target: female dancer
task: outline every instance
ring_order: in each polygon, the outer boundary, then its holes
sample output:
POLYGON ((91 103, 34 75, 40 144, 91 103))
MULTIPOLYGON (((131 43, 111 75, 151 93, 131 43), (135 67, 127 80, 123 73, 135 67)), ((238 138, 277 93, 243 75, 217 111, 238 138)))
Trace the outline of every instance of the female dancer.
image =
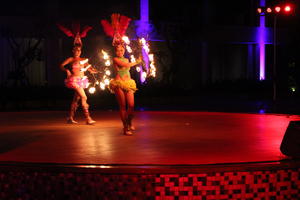
POLYGON ((131 77, 129 72, 130 68, 141 63, 141 58, 137 59, 135 63, 129 63, 128 59, 124 58, 125 48, 122 43, 118 43, 120 44, 115 45, 115 51, 116 57, 113 58, 114 68, 116 74, 115 78, 110 81, 109 88, 112 93, 114 93, 118 102, 120 111, 120 115, 123 125, 124 135, 132 135, 131 131, 135 130, 132 124, 133 115, 134 107, 134 92, 137 90, 135 81, 131 77))
POLYGON ((80 57, 81 53, 81 45, 80 43, 78 44, 74 44, 73 50, 73 57, 70 57, 61 63, 60 68, 67 73, 67 78, 65 79, 65 83, 66 87, 67 87, 74 90, 74 96, 71 104, 69 118, 68 116, 67 122, 72 124, 76 124, 78 123, 74 120, 74 116, 76 111, 78 107, 78 101, 81 100, 81 103, 82 107, 86 120, 86 124, 91 125, 95 123, 97 121, 95 121, 90 117, 89 110, 89 106, 87 103, 87 97, 85 93, 84 89, 88 87, 89 81, 88 83, 88 78, 84 75, 84 71, 88 70, 88 71, 92 73, 96 73, 98 72, 95 68, 91 67, 90 66, 87 61, 87 59, 83 58, 80 57), (71 66, 71 70, 64 67, 69 64, 71 66))

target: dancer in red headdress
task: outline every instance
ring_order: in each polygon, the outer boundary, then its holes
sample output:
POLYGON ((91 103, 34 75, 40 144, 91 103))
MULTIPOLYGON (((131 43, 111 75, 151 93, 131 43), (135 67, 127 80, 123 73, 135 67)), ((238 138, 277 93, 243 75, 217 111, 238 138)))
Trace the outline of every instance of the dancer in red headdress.
POLYGON ((87 97, 85 93, 84 89, 88 87, 89 83, 87 76, 84 75, 85 71, 89 71, 91 73, 97 73, 99 72, 88 63, 88 59, 79 57, 81 56, 82 43, 81 38, 85 37, 88 31, 92 29, 92 27, 88 26, 85 27, 81 33, 80 30, 80 25, 77 23, 73 24, 73 28, 74 29, 70 30, 63 26, 59 24, 57 24, 60 29, 68 36, 74 38, 74 44, 72 52, 73 52, 73 56, 66 59, 60 65, 61 70, 65 71, 67 75, 65 82, 66 87, 74 90, 74 96, 71 104, 69 118, 68 116, 67 122, 73 124, 79 123, 75 121, 74 118, 75 113, 78 107, 78 103, 81 99, 81 103, 86 120, 86 124, 91 125, 96 122, 90 117, 89 110, 89 106, 87 102, 87 97), (66 68, 67 65, 70 65, 70 68, 66 68))
POLYGON ((131 79, 130 72, 130 68, 142 62, 140 57, 136 62, 130 63, 128 59, 124 57, 125 47, 122 38, 125 34, 127 28, 131 19, 125 16, 115 13, 111 15, 111 24, 106 20, 101 20, 102 25, 105 33, 114 39, 112 43, 115 49, 115 53, 116 55, 113 59, 113 67, 116 72, 116 76, 110 81, 109 88, 112 93, 114 93, 118 102, 120 111, 120 115, 123 125, 123 130, 125 135, 133 135, 132 131, 135 130, 134 126, 132 125, 132 121, 134 114, 134 93, 137 89, 135 81, 131 79))

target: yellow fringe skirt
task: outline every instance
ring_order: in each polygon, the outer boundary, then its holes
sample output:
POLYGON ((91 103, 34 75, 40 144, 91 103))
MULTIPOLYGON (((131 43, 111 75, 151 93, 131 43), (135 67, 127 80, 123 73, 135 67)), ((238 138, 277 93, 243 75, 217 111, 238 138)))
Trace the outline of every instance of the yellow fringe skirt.
POLYGON ((125 80, 127 81, 119 80, 112 79, 109 84, 109 87, 108 87, 111 93, 114 93, 115 89, 119 88, 123 90, 124 92, 133 91, 133 92, 137 91, 136 83, 133 79, 125 80))

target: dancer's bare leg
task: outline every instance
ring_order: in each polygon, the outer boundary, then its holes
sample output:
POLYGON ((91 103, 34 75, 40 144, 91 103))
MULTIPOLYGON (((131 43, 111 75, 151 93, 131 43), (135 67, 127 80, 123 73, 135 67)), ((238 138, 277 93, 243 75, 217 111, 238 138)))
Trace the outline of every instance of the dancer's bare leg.
POLYGON ((135 128, 132 124, 132 120, 134 116, 134 92, 132 91, 126 92, 126 96, 127 106, 128 106, 127 109, 127 120, 128 126, 130 130, 135 130, 135 128))
POLYGON ((74 120, 74 118, 76 111, 78 107, 78 101, 80 100, 80 96, 76 93, 78 92, 74 92, 74 94, 72 102, 70 107, 70 111, 69 116, 67 122, 73 124, 77 124, 78 122, 74 120))
POLYGON ((83 88, 76 88, 75 90, 80 97, 81 101, 81 103, 83 110, 86 120, 86 123, 90 125, 95 123, 97 121, 95 121, 90 117, 89 110, 89 106, 87 102, 87 97, 83 88))
POLYGON ((124 91, 119 88, 116 88, 114 92, 119 105, 119 111, 120 117, 122 121, 124 129, 124 134, 127 135, 132 135, 132 133, 128 128, 127 120, 126 105, 126 97, 124 91))

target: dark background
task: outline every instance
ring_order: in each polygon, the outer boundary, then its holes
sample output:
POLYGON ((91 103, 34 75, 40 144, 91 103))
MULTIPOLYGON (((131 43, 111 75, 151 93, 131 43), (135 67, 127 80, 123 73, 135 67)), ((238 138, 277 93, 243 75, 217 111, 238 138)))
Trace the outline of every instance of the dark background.
MULTIPOLYGON (((140 84, 136 72, 132 71, 132 77, 136 79, 139 89, 136 95, 136 110, 198 110, 240 112, 269 112, 297 114, 300 112, 299 99, 299 33, 299 1, 290 1, 295 7, 295 12, 290 15, 281 15, 277 17, 277 47, 276 67, 277 77, 276 81, 277 91, 276 102, 273 98, 273 68, 274 56, 273 33, 274 15, 266 16, 266 24, 269 36, 269 40, 266 46, 266 80, 259 82, 258 71, 258 59, 255 40, 255 31, 259 23, 259 15, 255 12, 260 0, 230 1, 203 0, 178 2, 149 0, 149 17, 151 25, 151 49, 154 53, 158 70, 158 79, 148 79, 146 84, 140 84), (292 87, 297 89, 292 93, 292 87)), ((83 40, 84 45, 83 56, 90 58, 94 58, 97 51, 102 48, 106 49, 111 52, 111 40, 104 33, 99 23, 101 19, 108 19, 112 13, 117 12, 132 18, 132 22, 128 30, 129 35, 134 37, 134 22, 140 19, 138 0, 130 0, 98 1, 90 0, 80 1, 18 1, 13 0, 0 7, 1 54, 0 61, 0 84, 1 88, 0 111, 47 110, 67 110, 72 97, 73 92, 63 86, 64 74, 58 67, 59 63, 71 55, 72 39, 67 37, 56 27, 55 23, 60 22, 68 25, 74 20, 79 21, 83 25, 91 25, 93 28, 83 40), (38 49, 34 54, 34 59, 40 63, 33 67, 31 65, 19 67, 15 61, 24 55, 25 49, 21 50, 19 54, 14 53, 8 41, 13 39, 18 40, 19 47, 34 38, 36 43, 39 37, 42 41, 38 49)), ((117 105, 113 95, 107 91, 98 91, 94 94, 88 94, 88 102, 94 110, 110 110, 117 109, 117 105)), ((268 5, 280 3, 288 1, 267 1, 268 5)))

